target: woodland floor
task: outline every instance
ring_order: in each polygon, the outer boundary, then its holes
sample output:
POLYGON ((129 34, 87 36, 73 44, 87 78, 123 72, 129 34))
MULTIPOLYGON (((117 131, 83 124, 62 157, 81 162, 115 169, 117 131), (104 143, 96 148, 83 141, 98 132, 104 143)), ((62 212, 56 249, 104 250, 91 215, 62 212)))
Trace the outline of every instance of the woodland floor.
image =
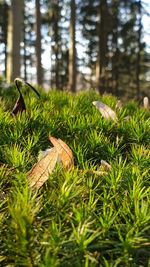
POLYGON ((141 267, 150 266, 150 142, 150 113, 134 101, 124 103, 122 107, 116 107, 117 99, 109 95, 101 96, 94 92, 82 93, 73 96, 69 93, 52 91, 48 93, 40 92, 42 97, 38 100, 31 91, 24 90, 26 108, 26 112, 18 113, 15 117, 10 114, 18 95, 14 87, 0 92, 0 230, 0 266, 10 267, 27 266, 53 267, 57 266, 70 267, 90 267, 102 266, 109 267, 122 266, 141 267), (48 179, 38 190, 32 190, 28 184, 28 174, 32 167, 38 160, 39 152, 52 146, 48 139, 49 135, 63 140, 71 149, 74 157, 74 167, 68 170, 64 169, 61 164, 57 165, 48 179), (117 113, 118 121, 106 120, 91 102, 97 100, 101 101, 109 106, 117 113), (110 170, 102 172, 101 159, 112 165, 110 170))

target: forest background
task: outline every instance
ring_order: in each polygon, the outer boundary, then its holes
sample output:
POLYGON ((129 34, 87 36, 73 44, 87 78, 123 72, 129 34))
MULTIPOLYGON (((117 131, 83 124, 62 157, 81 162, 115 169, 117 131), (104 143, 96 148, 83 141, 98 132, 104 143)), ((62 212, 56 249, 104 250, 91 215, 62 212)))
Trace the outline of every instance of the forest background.
POLYGON ((0 70, 1 80, 5 79, 9 83, 13 81, 16 77, 21 77, 29 82, 38 84, 46 89, 50 88, 54 88, 58 90, 68 90, 74 92, 80 90, 95 89, 102 93, 111 93, 120 97, 124 97, 140 99, 145 95, 150 96, 149 84, 150 78, 150 47, 145 37, 147 36, 147 40, 150 33, 147 31, 149 22, 149 6, 148 1, 144 0, 83 0, 50 0, 52 1, 40 0, 31 1, 25 0, 16 0, 8 1, 2 0, 0 4, 0 70))

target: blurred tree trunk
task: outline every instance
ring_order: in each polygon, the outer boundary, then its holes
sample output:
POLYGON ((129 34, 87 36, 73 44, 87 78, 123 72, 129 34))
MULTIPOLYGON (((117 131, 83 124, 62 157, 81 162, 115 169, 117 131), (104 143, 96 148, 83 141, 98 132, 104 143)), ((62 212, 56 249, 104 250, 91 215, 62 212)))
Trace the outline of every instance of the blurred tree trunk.
POLYGON ((22 29, 23 15, 23 0, 22 1, 18 0, 12 0, 11 2, 11 6, 8 12, 9 12, 8 23, 8 30, 7 49, 7 72, 6 70, 7 75, 6 78, 8 82, 9 82, 13 81, 16 77, 20 76, 21 59, 20 54, 21 33, 22 29))
POLYGON ((119 74, 119 70, 118 66, 119 64, 118 60, 119 60, 118 56, 119 51, 118 50, 118 33, 119 21, 118 17, 119 5, 119 0, 112 0, 112 52, 112 85, 113 93, 117 95, 118 95, 118 86, 119 74))
POLYGON ((76 90, 76 33, 75 35, 76 27, 76 5, 75 0, 71 0, 70 6, 71 10, 70 23, 70 36, 69 53, 69 89, 70 91, 75 92, 76 90))
POLYGON ((41 60, 42 49, 41 48, 41 17, 40 4, 40 0, 36 0, 35 2, 36 6, 36 53, 37 69, 37 83, 42 86, 43 77, 41 60))
POLYGON ((61 16, 60 15, 60 5, 59 0, 52 0, 51 3, 51 19, 50 17, 51 23, 51 30, 52 28, 51 37, 52 41, 51 50, 51 56, 52 66, 53 66, 51 71, 52 77, 52 86, 54 86, 58 91, 60 88, 59 70, 60 69, 59 62, 60 42, 61 43, 60 38, 61 40, 60 36, 59 21, 61 16))
POLYGON ((99 18, 98 25, 98 52, 97 61, 96 72, 97 88, 101 94, 102 93, 105 92, 106 88, 107 80, 106 73, 107 61, 108 43, 107 45, 108 37, 109 19, 109 14, 108 9, 107 0, 101 0, 100 3, 98 13, 98 20, 99 18))
POLYGON ((24 54, 23 52, 23 57, 24 71, 24 79, 27 80, 27 60, 26 45, 26 22, 24 21, 26 21, 25 6, 24 4, 24 11, 23 9, 24 15, 23 13, 24 18, 23 29, 23 40, 24 44, 23 48, 24 48, 23 50, 24 54))
POLYGON ((59 89, 60 86, 59 81, 59 57, 58 59, 59 51, 59 25, 58 27, 59 19, 59 2, 60 1, 56 0, 56 10, 54 12, 54 21, 55 19, 54 28, 54 34, 55 46, 55 50, 54 48, 55 52, 55 83, 56 89, 59 89))
POLYGON ((7 69, 7 36, 8 22, 8 5, 5 1, 4 4, 4 15, 5 19, 4 28, 4 42, 5 46, 4 50, 5 58, 5 78, 7 74, 6 75, 7 69))
POLYGON ((140 97, 140 78, 141 66, 140 68, 141 60, 141 41, 142 25, 142 14, 141 10, 142 6, 141 0, 139 0, 138 3, 138 13, 139 17, 138 26, 138 45, 137 43, 138 49, 137 56, 136 71, 136 83, 137 95, 137 99, 141 98, 140 97))

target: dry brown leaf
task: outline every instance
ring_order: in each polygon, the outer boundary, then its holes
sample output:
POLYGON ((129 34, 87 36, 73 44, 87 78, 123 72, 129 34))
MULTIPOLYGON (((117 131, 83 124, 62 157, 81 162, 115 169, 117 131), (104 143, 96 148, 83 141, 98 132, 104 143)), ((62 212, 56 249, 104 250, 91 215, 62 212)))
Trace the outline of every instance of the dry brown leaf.
POLYGON ((21 93, 15 104, 11 113, 11 114, 15 116, 18 112, 22 112, 26 110, 26 109, 23 97, 22 98, 22 94, 21 93))
POLYGON ((60 139, 56 139, 55 137, 49 136, 49 139, 56 149, 58 153, 60 159, 64 168, 65 169, 67 170, 74 166, 74 161, 73 154, 71 150, 66 143, 65 143, 60 139))
POLYGON ((101 112, 102 116, 106 119, 112 119, 113 121, 117 121, 117 116, 116 114, 110 107, 103 103, 99 101, 94 101, 92 102, 94 106, 96 106, 97 109, 101 112))
POLYGON ((20 87, 22 87, 22 85, 26 85, 35 92, 38 97, 40 97, 40 95, 34 87, 27 82, 22 80, 21 78, 16 78, 14 81, 17 89, 19 93, 19 97, 16 102, 11 113, 12 115, 16 116, 19 111, 21 113, 26 110, 24 99, 21 92, 20 87))
POLYGON ((46 181, 49 177, 49 176, 52 172, 54 169, 58 159, 58 153, 56 149, 57 148, 52 148, 45 156, 34 165, 29 173, 28 178, 30 188, 31 187, 37 189, 41 187, 46 181))

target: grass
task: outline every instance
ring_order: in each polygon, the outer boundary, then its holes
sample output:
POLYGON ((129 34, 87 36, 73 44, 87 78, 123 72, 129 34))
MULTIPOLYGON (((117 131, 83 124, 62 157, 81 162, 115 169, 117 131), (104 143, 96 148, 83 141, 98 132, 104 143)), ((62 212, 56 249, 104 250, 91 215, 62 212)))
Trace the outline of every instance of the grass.
POLYGON ((149 113, 133 101, 127 102, 121 110, 116 110, 119 119, 117 123, 103 119, 98 111, 91 103, 95 100, 100 100, 114 109, 118 99, 111 96, 101 96, 94 92, 82 93, 73 96, 69 93, 52 91, 48 93, 41 92, 41 100, 37 100, 31 92, 25 95, 25 100, 27 111, 12 118, 10 112, 17 97, 15 90, 12 86, 10 89, 0 91, 0 216, 0 266, 14 267, 25 266, 53 267, 57 266, 68 267, 94 267, 98 266, 111 267, 121 266, 132 267, 141 267, 150 266, 150 180, 150 120, 149 113), (27 174, 37 159, 40 150, 44 150, 50 146, 48 139, 49 134, 61 139, 69 145, 73 152, 75 160, 75 168, 70 171, 64 171, 58 166, 48 180, 39 191, 33 192, 28 188, 27 179, 27 174), (101 176, 91 171, 98 170, 102 159, 107 161, 112 167, 111 171, 101 176))

